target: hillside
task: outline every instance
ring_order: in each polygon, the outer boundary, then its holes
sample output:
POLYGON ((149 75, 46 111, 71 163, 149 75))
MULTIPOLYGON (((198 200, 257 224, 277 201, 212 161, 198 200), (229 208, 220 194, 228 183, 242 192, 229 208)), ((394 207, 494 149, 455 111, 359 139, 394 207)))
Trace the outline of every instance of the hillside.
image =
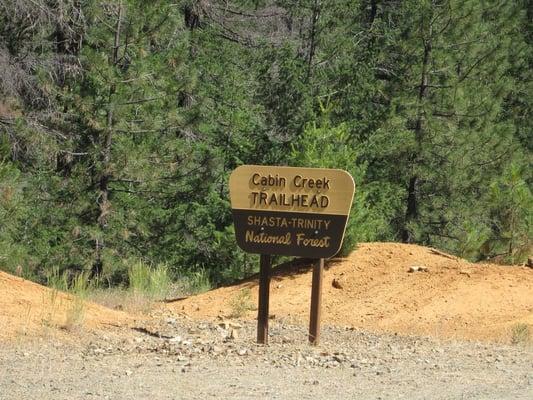
POLYGON ((112 310, 94 303, 77 301, 72 295, 51 289, 32 282, 0 271, 0 338, 28 336, 33 337, 48 333, 56 334, 61 331, 71 330, 82 327, 83 331, 101 328, 107 326, 119 326, 132 318, 123 312, 112 310))
MULTIPOLYGON (((533 270, 526 267, 476 264, 421 246, 392 243, 368 243, 360 245, 347 259, 336 259, 327 263, 324 275, 323 302, 323 324, 354 327, 373 331, 434 336, 439 338, 508 341, 513 326, 519 323, 533 325, 533 270), (426 266, 428 271, 408 272, 411 266, 426 266), (333 279, 337 282, 341 288, 332 287, 333 279)), ((292 322, 308 323, 311 280, 310 266, 303 266, 297 271, 282 268, 277 270, 271 283, 270 312, 277 319, 286 319, 292 322)), ((172 310, 198 319, 232 315, 236 299, 247 297, 243 289, 250 289, 249 305, 257 306, 257 279, 251 279, 236 285, 222 288, 170 304, 172 310)), ((249 310, 244 317, 251 319, 255 318, 256 310, 249 310)))

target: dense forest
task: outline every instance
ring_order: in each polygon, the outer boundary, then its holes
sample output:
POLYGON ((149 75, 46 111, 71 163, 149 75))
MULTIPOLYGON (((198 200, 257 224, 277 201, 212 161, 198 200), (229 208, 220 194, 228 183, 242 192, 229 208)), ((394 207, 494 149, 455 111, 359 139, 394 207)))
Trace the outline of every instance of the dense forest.
POLYGON ((228 175, 240 164, 255 164, 342 168, 350 172, 356 181, 356 193, 344 246, 345 252, 361 241, 399 241, 433 246, 473 260, 489 259, 519 263, 532 251, 532 122, 533 1, 527 0, 185 0, 181 1, 103 0, 0 0, 0 268, 42 281, 51 268, 74 272, 87 271, 113 284, 124 283, 127 264, 140 260, 151 265, 166 264, 175 275, 204 270, 214 285, 241 277, 256 268, 257 258, 236 248, 228 192, 228 175))

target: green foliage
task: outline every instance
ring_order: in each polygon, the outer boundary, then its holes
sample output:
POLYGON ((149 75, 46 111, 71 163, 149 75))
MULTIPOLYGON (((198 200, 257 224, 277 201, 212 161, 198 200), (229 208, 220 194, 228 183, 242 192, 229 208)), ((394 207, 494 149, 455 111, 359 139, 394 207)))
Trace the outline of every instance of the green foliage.
POLYGON ((65 326, 68 329, 73 329, 81 327, 84 321, 84 314, 86 303, 90 293, 94 288, 94 286, 89 279, 89 272, 80 272, 72 280, 69 286, 69 292, 75 297, 67 311, 65 326))
POLYGON ((69 287, 68 276, 67 272, 60 272, 59 267, 55 266, 48 272, 46 276, 46 283, 48 287, 58 290, 63 291, 67 291, 69 287))
POLYGON ((525 2, 459 0, 386 2, 284 1, 229 1, 224 7, 195 1, 68 1, 20 0, 0 7, 0 261, 0 269, 59 286, 64 276, 69 286, 79 271, 90 271, 90 281, 117 287, 129 282, 130 260, 143 260, 144 265, 166 265, 168 280, 189 277, 194 291, 245 277, 257 268, 257 256, 242 253, 235 244, 228 192, 228 175, 240 164, 290 165, 346 169, 353 175, 357 187, 342 254, 361 241, 396 240, 432 245, 471 259, 502 257, 509 262, 520 262, 531 249, 531 61, 531 10, 525 2))
POLYGON ((355 182, 356 190, 350 213, 351 213, 340 254, 344 256, 351 252, 358 241, 372 241, 387 234, 387 208, 386 203, 371 202, 370 196, 371 186, 365 182, 366 163, 361 160, 361 147, 349 138, 348 126, 344 123, 333 127, 330 121, 332 110, 332 105, 325 106, 321 104, 321 115, 319 121, 308 124, 300 137, 298 142, 292 146, 291 159, 291 164, 297 166, 343 169, 350 173, 355 182))
POLYGON ((182 292, 187 295, 199 294, 207 291, 211 289, 212 287, 209 276, 209 273, 206 269, 200 268, 199 269, 186 272, 181 275, 178 279, 178 283, 182 292))
POLYGON ((491 184, 489 198, 492 235, 487 242, 488 254, 504 254, 507 262, 516 263, 523 262, 530 254, 533 247, 532 241, 533 233, 533 195, 526 181, 531 171, 525 171, 521 165, 514 163, 504 170, 502 175, 491 184))
POLYGON ((158 265, 153 267, 139 260, 131 264, 128 269, 128 276, 129 288, 135 294, 140 294, 146 296, 151 299, 161 299, 165 298, 169 290, 171 282, 169 275, 168 269, 166 265, 158 265))
POLYGON ((28 269, 23 267, 30 257, 29 249, 19 242, 20 234, 20 228, 24 223, 24 217, 28 210, 24 197, 24 185, 22 180, 20 171, 13 165, 8 162, 4 161, 0 157, 0 221, 3 221, 0 225, 0 267, 8 272, 21 274, 25 277, 31 277, 32 273, 28 269))

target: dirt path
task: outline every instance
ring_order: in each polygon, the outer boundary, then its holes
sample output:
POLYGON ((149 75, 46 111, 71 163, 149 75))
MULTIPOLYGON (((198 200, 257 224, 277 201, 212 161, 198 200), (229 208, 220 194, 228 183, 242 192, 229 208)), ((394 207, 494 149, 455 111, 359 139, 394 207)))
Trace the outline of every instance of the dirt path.
POLYGON ((348 259, 331 261, 325 274, 322 340, 319 348, 307 345, 307 325, 311 279, 308 265, 296 264, 277 270, 272 282, 270 342, 268 346, 255 345, 255 311, 257 283, 254 279, 183 300, 160 305, 150 316, 134 316, 90 303, 83 304, 83 321, 75 323, 77 300, 73 297, 0 272, 0 400, 120 399, 199 399, 218 398, 241 399, 431 399, 452 400, 467 399, 528 400, 533 398, 533 272, 530 268, 473 264, 428 248, 388 243, 363 244, 348 259), (237 310, 244 315, 241 319, 226 318, 237 310), (517 327, 521 329, 522 336, 511 333, 517 327), (424 267, 415 272, 408 272, 411 267, 424 267))
POLYGON ((317 348, 307 346, 305 328, 277 322, 271 326, 271 343, 267 347, 254 344, 255 325, 244 321, 237 322, 217 324, 166 318, 158 325, 151 325, 133 333, 85 338, 86 344, 74 347, 53 340, 0 345, 0 400, 9 400, 34 398, 43 400, 78 399, 207 399, 211 398, 252 399, 487 399, 530 400, 533 395, 533 351, 528 347, 446 342, 379 334, 329 327, 324 328, 322 345, 317 348))

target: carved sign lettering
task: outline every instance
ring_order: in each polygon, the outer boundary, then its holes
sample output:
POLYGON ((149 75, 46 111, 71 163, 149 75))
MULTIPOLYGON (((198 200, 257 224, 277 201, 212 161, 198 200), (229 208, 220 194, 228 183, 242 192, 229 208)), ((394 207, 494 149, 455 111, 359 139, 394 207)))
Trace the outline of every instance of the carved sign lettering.
POLYGON ((334 256, 340 249, 353 198, 355 188, 353 179, 346 171, 335 169, 301 168, 245 165, 235 169, 230 177, 230 193, 237 243, 243 250, 251 253, 284 255, 317 258, 328 258, 334 256))

